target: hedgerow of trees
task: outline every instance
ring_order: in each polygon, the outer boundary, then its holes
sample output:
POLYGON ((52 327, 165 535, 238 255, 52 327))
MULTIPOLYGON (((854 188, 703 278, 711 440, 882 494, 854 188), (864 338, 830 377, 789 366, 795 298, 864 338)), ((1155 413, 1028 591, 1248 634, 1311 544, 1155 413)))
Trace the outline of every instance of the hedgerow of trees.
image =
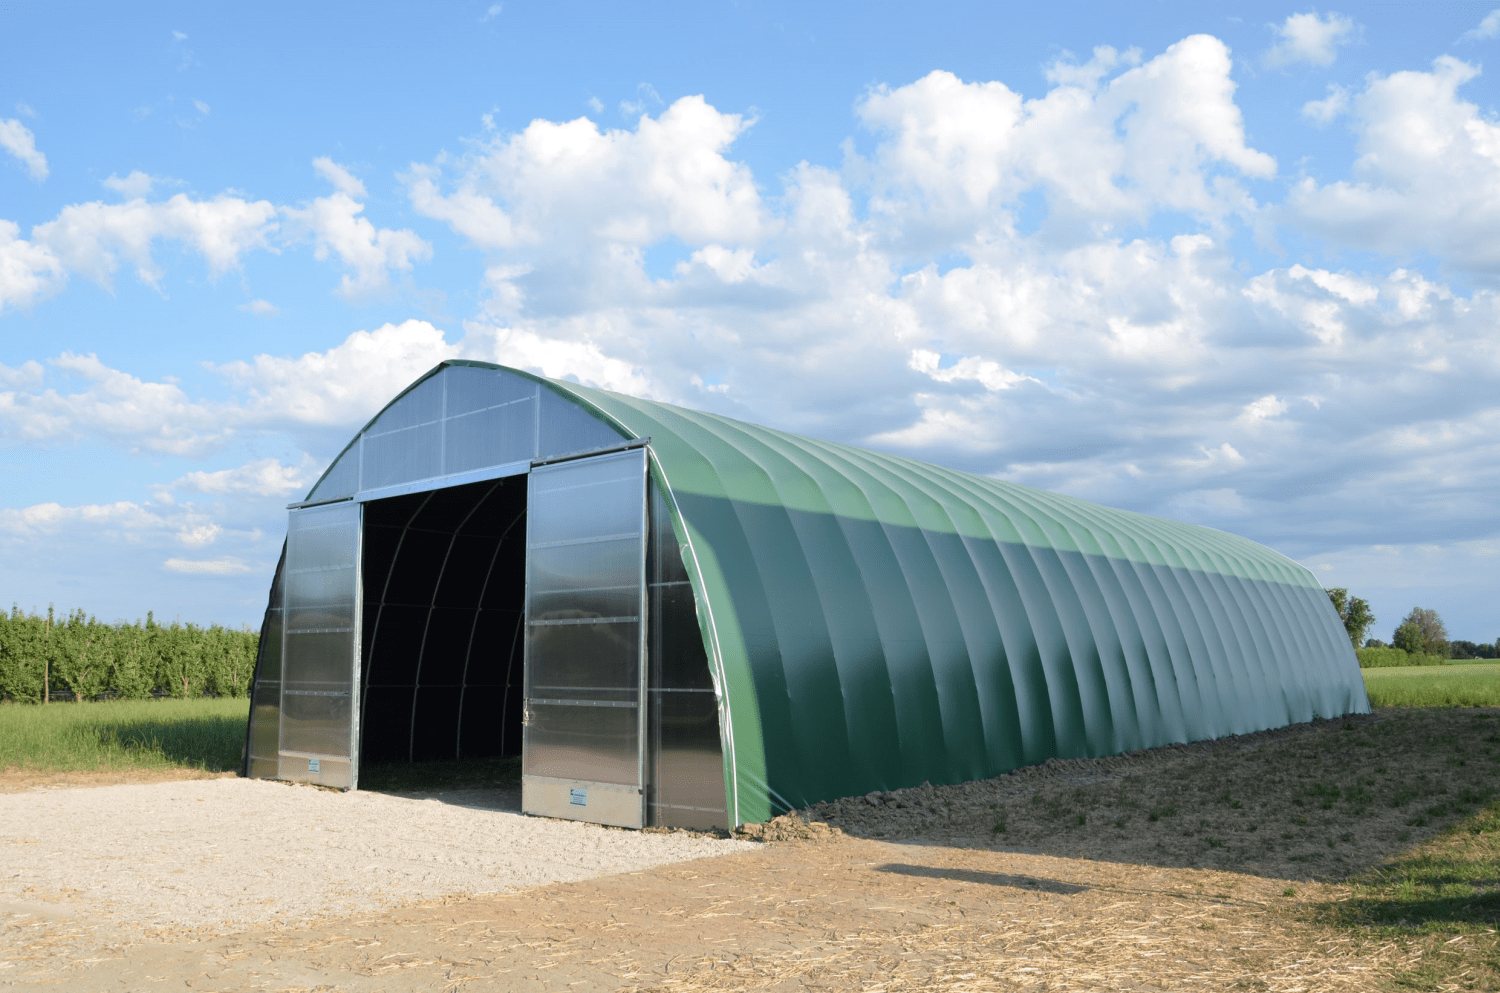
POLYGON ((1449 640, 1444 625, 1436 611, 1422 607, 1413 608, 1395 630, 1390 644, 1375 638, 1365 639, 1365 635, 1375 620, 1368 603, 1359 597, 1351 596, 1346 588, 1330 588, 1325 590, 1354 646, 1361 667, 1373 667, 1439 664, 1451 658, 1500 658, 1500 639, 1491 645, 1463 640, 1449 640))
POLYGON ((174 623, 162 626, 148 613, 145 622, 105 624, 79 610, 60 616, 50 607, 46 615, 24 613, 14 606, 9 614, 0 613, 0 699, 18 702, 43 702, 66 699, 220 696, 245 696, 248 692, 256 660, 258 634, 224 627, 174 623))

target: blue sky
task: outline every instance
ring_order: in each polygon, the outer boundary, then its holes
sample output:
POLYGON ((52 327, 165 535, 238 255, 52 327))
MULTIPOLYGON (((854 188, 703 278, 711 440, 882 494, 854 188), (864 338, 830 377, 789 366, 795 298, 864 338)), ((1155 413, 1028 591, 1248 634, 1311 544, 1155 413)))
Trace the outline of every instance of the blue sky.
POLYGON ((1048 4, 1042 12, 990 4, 539 4, 105 5, 18 1, 0 7, 0 602, 240 624, 258 620, 290 502, 379 405, 440 359, 460 355, 519 366, 1231 530, 1269 544, 1373 602, 1381 638, 1416 604, 1438 609, 1455 637, 1495 640, 1500 596, 1500 294, 1500 8, 1493 4, 1274 6, 1048 4))

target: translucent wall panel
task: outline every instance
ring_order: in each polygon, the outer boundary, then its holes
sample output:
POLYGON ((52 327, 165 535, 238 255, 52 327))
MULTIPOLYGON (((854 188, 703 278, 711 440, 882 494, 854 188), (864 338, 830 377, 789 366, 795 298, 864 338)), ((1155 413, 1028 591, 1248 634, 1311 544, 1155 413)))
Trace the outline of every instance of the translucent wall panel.
POLYGON ((634 827, 644 824, 642 743, 645 713, 642 649, 645 545, 645 450, 633 450, 539 467, 531 472, 527 522, 526 711, 523 762, 523 807, 527 812, 634 827))
POLYGON ((354 787, 355 686, 359 648, 361 505, 350 502, 294 510, 290 513, 283 583, 283 623, 278 778, 344 788, 354 787))
POLYGON ((283 571, 285 564, 285 547, 277 566, 261 631, 245 750, 244 774, 253 778, 275 778, 279 771, 279 744, 283 635, 283 571))
POLYGON ((380 489, 525 462, 537 458, 600 449, 618 443, 620 433, 548 387, 508 370, 457 365, 445 366, 387 406, 336 461, 308 497, 311 502, 336 499, 380 489))
POLYGON ((652 484, 651 489, 651 531, 648 573, 648 649, 650 718, 648 728, 648 820, 651 824, 704 829, 728 826, 718 707, 696 611, 696 603, 671 523, 667 502, 652 484))

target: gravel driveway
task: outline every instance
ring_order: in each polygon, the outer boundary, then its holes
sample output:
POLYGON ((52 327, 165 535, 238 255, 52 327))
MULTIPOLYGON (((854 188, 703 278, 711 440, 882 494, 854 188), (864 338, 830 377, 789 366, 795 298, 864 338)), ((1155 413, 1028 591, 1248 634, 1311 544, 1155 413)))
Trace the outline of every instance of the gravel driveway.
POLYGON ((217 779, 30 791, 0 795, 0 912, 49 916, 79 912, 142 928, 229 927, 348 914, 443 896, 495 894, 556 882, 574 881, 743 850, 749 843, 674 832, 641 832, 522 816, 514 792, 468 789, 418 798, 362 791, 346 793, 258 780, 217 779))

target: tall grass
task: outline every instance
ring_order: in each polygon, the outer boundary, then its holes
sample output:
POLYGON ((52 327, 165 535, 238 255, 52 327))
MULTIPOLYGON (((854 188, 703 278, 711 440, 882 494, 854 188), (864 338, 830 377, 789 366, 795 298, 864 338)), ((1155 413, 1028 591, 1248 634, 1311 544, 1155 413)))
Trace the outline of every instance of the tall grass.
POLYGON ((76 771, 192 769, 214 772, 239 768, 249 706, 247 699, 200 698, 64 703, 46 705, 0 704, 0 770, 76 771))
POLYGON ((1421 666, 1366 669, 1362 671, 1372 706, 1379 707, 1417 707, 1500 706, 1500 662, 1455 666, 1421 666))

